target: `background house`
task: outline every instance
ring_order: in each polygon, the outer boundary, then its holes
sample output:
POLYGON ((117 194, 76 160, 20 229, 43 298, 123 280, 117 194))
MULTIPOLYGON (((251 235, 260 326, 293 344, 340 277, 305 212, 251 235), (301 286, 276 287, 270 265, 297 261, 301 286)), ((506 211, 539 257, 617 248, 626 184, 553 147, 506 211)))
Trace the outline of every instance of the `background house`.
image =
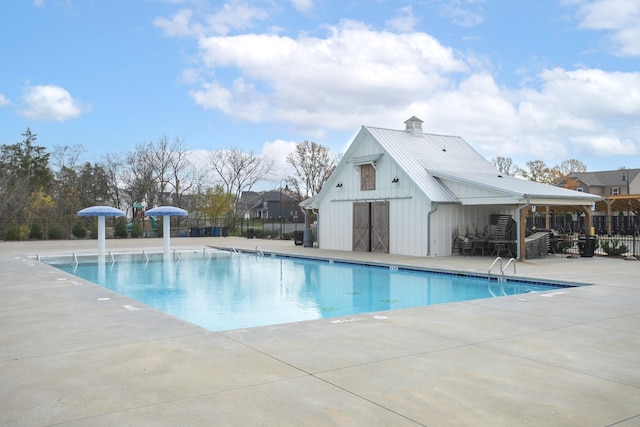
POLYGON ((318 213, 318 246, 329 249, 378 252, 422 256, 444 256, 452 254, 452 243, 456 232, 461 229, 471 232, 490 232, 491 219, 498 215, 509 215, 517 222, 516 237, 518 244, 518 257, 524 257, 524 227, 526 215, 533 207, 566 206, 581 210, 590 218, 592 204, 602 198, 590 194, 542 184, 502 175, 460 137, 422 133, 422 120, 412 117, 406 121, 404 130, 394 130, 363 126, 319 194, 301 205, 318 213))
POLYGON ((593 225, 600 234, 629 234, 637 229, 640 212, 640 169, 620 169, 615 170, 588 172, 573 172, 555 184, 560 187, 572 188, 578 191, 582 191, 602 196, 602 200, 595 204, 593 225))
POLYGON ((297 222, 302 215, 299 206, 299 200, 293 197, 285 191, 265 191, 261 192, 245 191, 242 192, 238 209, 244 219, 279 220, 290 222, 297 222))

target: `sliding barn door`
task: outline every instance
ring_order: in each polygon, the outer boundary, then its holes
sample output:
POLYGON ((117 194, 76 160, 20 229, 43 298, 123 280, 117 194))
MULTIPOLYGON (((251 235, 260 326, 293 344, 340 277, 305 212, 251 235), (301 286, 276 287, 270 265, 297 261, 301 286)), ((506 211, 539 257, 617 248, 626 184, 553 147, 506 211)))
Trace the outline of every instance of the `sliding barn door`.
POLYGON ((389 202, 358 202, 353 204, 353 251, 360 252, 370 252, 389 253, 389 202))
POLYGON ((389 202, 375 202, 371 204, 371 252, 385 253, 389 253, 389 202))
POLYGON ((370 252, 370 204, 366 202, 362 203, 358 202, 353 204, 353 251, 358 252, 370 252))

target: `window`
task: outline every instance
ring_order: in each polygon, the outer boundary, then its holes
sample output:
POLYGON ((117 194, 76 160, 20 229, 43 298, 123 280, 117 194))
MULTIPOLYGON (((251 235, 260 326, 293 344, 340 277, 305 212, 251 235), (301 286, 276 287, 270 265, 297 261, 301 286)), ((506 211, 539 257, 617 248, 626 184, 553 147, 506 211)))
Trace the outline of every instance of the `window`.
POLYGON ((611 190, 611 195, 620 195, 620 188, 618 187, 612 187, 611 190))
POLYGON ((375 174, 376 170, 372 164, 361 164, 360 167, 360 190, 362 191, 375 190, 375 174))

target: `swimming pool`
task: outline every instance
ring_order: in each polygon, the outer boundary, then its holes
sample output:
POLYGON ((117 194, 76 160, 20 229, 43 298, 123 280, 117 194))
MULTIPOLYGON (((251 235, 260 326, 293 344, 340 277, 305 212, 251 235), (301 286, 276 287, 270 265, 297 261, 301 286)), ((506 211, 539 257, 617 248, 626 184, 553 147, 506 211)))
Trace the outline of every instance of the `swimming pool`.
POLYGON ((294 257, 267 256, 245 253, 236 254, 224 251, 214 253, 193 251, 182 255, 180 259, 164 259, 162 254, 144 255, 121 255, 100 264, 95 256, 74 260, 58 258, 43 259, 48 264, 153 307, 213 331, 219 331, 316 319, 329 318, 444 303, 558 289, 558 287, 538 282, 509 280, 504 282, 479 276, 457 274, 453 272, 434 272, 391 266, 375 266, 329 260, 318 260, 294 257))

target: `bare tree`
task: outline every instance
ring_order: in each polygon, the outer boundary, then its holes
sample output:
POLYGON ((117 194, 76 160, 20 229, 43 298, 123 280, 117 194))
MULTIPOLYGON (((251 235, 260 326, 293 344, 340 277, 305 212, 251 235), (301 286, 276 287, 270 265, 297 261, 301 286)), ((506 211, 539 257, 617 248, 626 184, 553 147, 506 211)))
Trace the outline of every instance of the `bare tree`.
POLYGON ((126 199, 123 187, 126 172, 125 167, 125 155, 120 153, 107 153, 102 159, 100 163, 105 172, 110 201, 117 209, 123 209, 128 202, 126 199))
POLYGON ((127 170, 123 176, 125 193, 126 193, 132 205, 136 203, 141 203, 147 206, 153 206, 156 201, 156 197, 158 193, 157 182, 154 178, 154 173, 150 164, 143 158, 137 155, 135 151, 126 155, 125 165, 127 170))
POLYGON ((178 206, 182 205, 182 198, 184 194, 194 187, 197 180, 201 179, 201 175, 197 171, 189 159, 189 152, 185 147, 184 140, 177 138, 170 139, 165 134, 155 140, 136 145, 136 155, 145 160, 148 164, 152 172, 152 179, 156 182, 159 194, 155 197, 155 201, 160 204, 171 203, 178 206))
POLYGON ((526 163, 528 170, 522 169, 521 172, 522 176, 528 180, 548 184, 553 182, 553 177, 551 173, 551 169, 547 167, 544 161, 540 160, 527 161, 526 163))
POLYGON ((297 191, 301 196, 310 197, 319 193, 326 181, 337 165, 338 157, 332 154, 328 148, 314 142, 306 141, 296 144, 294 151, 287 156, 286 160, 294 169, 294 174, 287 180, 297 191))
POLYGON ((262 180, 270 174, 273 167, 273 161, 268 160, 261 156, 243 152, 238 149, 235 148, 231 149, 223 149, 212 152, 209 156, 209 163, 212 168, 215 175, 214 179, 219 182, 225 192, 233 195, 235 203, 239 202, 242 191, 250 191, 256 183, 262 180))
POLYGON ((514 176, 520 172, 520 168, 515 164, 511 158, 498 156, 490 161, 497 170, 501 173, 505 175, 514 176))
POLYGON ((54 149, 51 155, 51 163, 55 171, 58 172, 64 168, 67 168, 76 171, 79 167, 78 163, 81 156, 86 152, 86 148, 81 144, 76 144, 71 146, 67 145, 59 146, 61 145, 54 145, 54 149))

